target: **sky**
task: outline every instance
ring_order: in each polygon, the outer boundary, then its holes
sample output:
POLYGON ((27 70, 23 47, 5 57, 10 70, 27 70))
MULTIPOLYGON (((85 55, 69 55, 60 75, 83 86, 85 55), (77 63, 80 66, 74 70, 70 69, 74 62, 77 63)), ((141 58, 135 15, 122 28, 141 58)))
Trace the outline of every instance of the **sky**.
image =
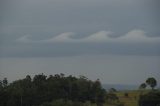
POLYGON ((80 75, 84 75, 93 80, 100 79, 103 83, 120 84, 138 84, 143 82, 147 77, 155 77, 159 82, 160 70, 160 29, 160 25, 159 21, 160 17, 159 10, 159 0, 2 0, 0 4, 0 54, 0 79, 6 77, 11 81, 15 80, 19 78, 23 78, 28 74, 33 75, 41 73, 50 74, 64 73, 68 75, 72 74, 76 76, 80 75))

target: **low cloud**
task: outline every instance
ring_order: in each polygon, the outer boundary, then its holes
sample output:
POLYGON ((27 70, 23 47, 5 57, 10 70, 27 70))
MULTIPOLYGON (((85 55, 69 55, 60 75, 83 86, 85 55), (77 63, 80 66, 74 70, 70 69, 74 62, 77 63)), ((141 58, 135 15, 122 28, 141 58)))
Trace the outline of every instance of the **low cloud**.
POLYGON ((35 42, 33 41, 30 39, 29 40, 29 36, 32 36, 30 35, 27 35, 23 36, 19 38, 16 40, 17 42, 28 43, 35 42))
POLYGON ((129 32, 123 36, 119 37, 115 39, 111 39, 114 41, 119 42, 128 42, 135 43, 142 42, 140 43, 146 42, 151 43, 156 42, 160 42, 160 37, 149 37, 147 36, 145 31, 141 30, 133 30, 129 32))
POLYGON ((145 42, 149 43, 160 42, 160 37, 150 37, 146 36, 146 32, 142 30, 133 30, 131 31, 126 34, 122 36, 116 37, 111 37, 113 33, 109 31, 100 31, 92 34, 86 37, 80 38, 73 38, 77 35, 75 33, 71 32, 66 32, 53 37, 49 39, 39 40, 33 40, 29 37, 31 37, 31 35, 26 35, 21 37, 16 40, 17 42, 28 43, 98 43, 113 42, 118 43, 116 42, 121 43, 139 43, 137 42, 145 43, 145 42))
POLYGON ((57 36, 50 38, 52 39, 42 40, 42 42, 47 42, 45 43, 49 42, 48 43, 52 42, 50 43, 55 42, 73 42, 76 40, 71 38, 71 37, 75 35, 73 32, 65 32, 67 33, 63 33, 57 36))

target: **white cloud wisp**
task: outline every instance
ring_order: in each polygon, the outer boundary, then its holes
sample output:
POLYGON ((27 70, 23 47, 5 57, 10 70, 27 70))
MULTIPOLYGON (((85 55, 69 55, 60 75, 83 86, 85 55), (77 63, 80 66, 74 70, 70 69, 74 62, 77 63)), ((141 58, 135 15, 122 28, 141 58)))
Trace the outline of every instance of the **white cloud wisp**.
POLYGON ((19 38, 16 40, 17 42, 26 43, 101 43, 110 42, 117 43, 115 42, 122 43, 141 43, 139 42, 143 43, 147 42, 148 43, 160 42, 160 37, 150 37, 146 36, 146 33, 142 30, 133 30, 124 35, 119 37, 111 37, 108 35, 112 35, 112 32, 108 31, 100 31, 96 33, 94 33, 86 37, 78 39, 72 38, 77 35, 76 34, 72 32, 66 32, 61 34, 57 36, 55 36, 49 39, 34 41, 36 40, 29 39, 30 36, 28 35, 23 36, 19 38))

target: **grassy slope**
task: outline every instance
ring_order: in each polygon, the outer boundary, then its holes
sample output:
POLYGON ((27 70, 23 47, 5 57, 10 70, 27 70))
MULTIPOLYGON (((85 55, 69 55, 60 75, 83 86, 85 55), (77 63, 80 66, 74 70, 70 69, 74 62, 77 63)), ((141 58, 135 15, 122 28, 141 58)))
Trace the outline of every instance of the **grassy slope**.
MULTIPOLYGON (((137 90, 133 90, 135 91, 122 91, 116 92, 116 94, 119 98, 120 102, 124 104, 124 106, 138 106, 138 103, 139 95, 143 93, 143 94, 149 92, 147 90, 143 91, 137 90), (123 94, 128 93, 128 97, 123 96, 125 95, 123 94)), ((105 106, 114 106, 112 105, 106 104, 105 106)))
MULTIPOLYGON (((133 90, 131 91, 120 91, 115 93, 118 97, 120 102, 124 104, 124 106, 138 106, 139 95, 142 94, 144 94, 150 91, 151 90, 133 90), (124 97, 126 96, 123 94, 128 93, 128 97, 124 97)), ((108 103, 104 104, 104 106, 115 106, 117 105, 106 104, 108 103)), ((97 106, 93 104, 92 104, 91 106, 97 106)))
POLYGON ((123 103, 124 103, 125 106, 138 106, 138 102, 140 91, 128 91, 126 92, 118 92, 116 93, 119 98, 119 100, 123 103), (128 93, 128 97, 123 96, 125 95, 123 94, 128 93))

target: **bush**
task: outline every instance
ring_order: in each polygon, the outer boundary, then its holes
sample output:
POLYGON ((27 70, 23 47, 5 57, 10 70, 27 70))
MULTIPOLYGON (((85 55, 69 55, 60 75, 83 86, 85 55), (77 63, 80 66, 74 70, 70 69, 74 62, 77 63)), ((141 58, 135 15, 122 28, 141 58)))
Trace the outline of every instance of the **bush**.
POLYGON ((126 97, 129 97, 129 94, 128 93, 124 93, 125 98, 126 97))
POLYGON ((151 92, 150 92, 144 95, 141 95, 139 101, 139 106, 159 106, 160 104, 160 91, 153 91, 151 92))

